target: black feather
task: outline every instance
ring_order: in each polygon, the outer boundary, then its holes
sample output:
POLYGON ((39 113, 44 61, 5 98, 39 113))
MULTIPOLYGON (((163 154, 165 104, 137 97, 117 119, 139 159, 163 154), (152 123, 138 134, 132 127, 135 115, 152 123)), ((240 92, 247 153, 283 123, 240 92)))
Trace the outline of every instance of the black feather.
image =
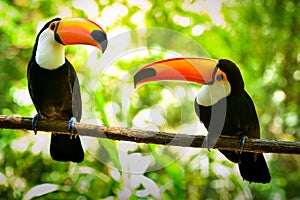
MULTIPOLYGON (((220 60, 218 66, 226 75, 231 87, 231 92, 229 96, 222 99, 212 106, 205 106, 199 105, 195 100, 195 110, 200 120, 208 130, 209 135, 218 131, 224 135, 237 136, 246 135, 250 138, 260 138, 260 133, 259 122, 252 99, 250 97, 244 89, 244 83, 239 70, 235 64, 227 60, 220 60), (225 115, 225 118, 219 117, 225 115)), ((238 152, 221 150, 225 157, 231 161, 239 164, 240 173, 243 178, 249 182, 268 183, 270 182, 271 178, 266 162, 262 154, 258 154, 245 152, 240 153, 238 152)))
MULTIPOLYGON (((75 70, 69 61, 65 58, 65 63, 61 66, 54 70, 48 70, 40 67, 35 60, 38 41, 41 32, 47 28, 51 22, 61 19, 57 18, 47 23, 40 32, 37 37, 34 47, 32 57, 28 65, 27 74, 29 92, 35 107, 37 111, 43 119, 63 120, 68 121, 71 117, 75 117, 77 121, 80 121, 82 110, 80 88, 75 70)), ((69 135, 56 134, 52 133, 50 148, 51 155, 54 160, 80 162, 83 160, 84 155, 79 136, 71 139, 69 135)))

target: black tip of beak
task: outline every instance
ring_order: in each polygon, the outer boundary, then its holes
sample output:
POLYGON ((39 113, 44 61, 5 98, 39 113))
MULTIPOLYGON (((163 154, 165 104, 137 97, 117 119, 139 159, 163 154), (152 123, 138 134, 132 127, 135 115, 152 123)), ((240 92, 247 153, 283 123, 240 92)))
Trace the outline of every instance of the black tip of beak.
POLYGON ((143 70, 142 70, 136 74, 135 73, 134 80, 134 88, 136 88, 137 83, 147 78, 152 77, 156 75, 156 71, 152 68, 148 68, 143 70))
POLYGON ((99 43, 102 48, 102 52, 103 54, 105 50, 106 50, 108 42, 107 43, 107 39, 106 34, 98 30, 93 30, 95 31, 92 31, 91 35, 93 39, 99 43))

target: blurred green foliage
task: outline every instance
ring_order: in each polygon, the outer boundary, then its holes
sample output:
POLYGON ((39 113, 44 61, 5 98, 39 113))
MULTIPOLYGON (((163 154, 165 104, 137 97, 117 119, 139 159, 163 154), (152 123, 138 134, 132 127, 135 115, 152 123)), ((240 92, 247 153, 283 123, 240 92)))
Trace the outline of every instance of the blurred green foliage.
MULTIPOLYGON (((27 91, 26 71, 39 26, 55 16, 66 17, 88 17, 100 24, 107 32, 109 39, 109 50, 103 55, 81 46, 67 47, 67 56, 78 72, 83 99, 83 122, 166 131, 178 133, 198 133, 195 128, 198 122, 193 110, 193 98, 199 86, 176 83, 161 83, 144 85, 134 90, 132 76, 137 69, 146 64, 178 54, 184 56, 210 56, 214 58, 227 58, 235 62, 241 69, 248 93, 254 100, 259 117, 263 139, 300 141, 299 127, 300 81, 300 39, 299 35, 300 21, 298 10, 300 2, 288 0, 278 1, 273 0, 263 1, 165 1, 83 1, 77 0, 59 1, 3 0, 0 3, 0 115, 9 115, 33 116, 35 112, 27 91), (133 30, 146 27, 153 28, 133 30)), ((300 199, 299 182, 299 173, 300 161, 299 156, 292 155, 266 154, 272 178, 271 184, 252 184, 242 181, 236 165, 228 161, 216 151, 199 150, 195 149, 118 142, 93 138, 83 138, 86 155, 84 162, 79 164, 55 162, 50 157, 48 152, 49 134, 41 133, 35 136, 29 131, 0 130, 0 199, 66 199, 142 199, 146 198, 183 199, 300 199)))

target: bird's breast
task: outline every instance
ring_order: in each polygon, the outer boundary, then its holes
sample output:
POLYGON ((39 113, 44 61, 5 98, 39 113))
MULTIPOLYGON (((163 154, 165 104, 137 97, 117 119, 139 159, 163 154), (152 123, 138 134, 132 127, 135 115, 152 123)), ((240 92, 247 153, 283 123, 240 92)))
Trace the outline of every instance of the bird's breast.
POLYGON ((70 78, 68 70, 63 68, 55 70, 47 70, 37 67, 31 69, 29 76, 31 96, 34 104, 37 110, 44 118, 55 119, 69 119, 72 115, 72 101, 73 87, 72 82, 70 78))
POLYGON ((205 126, 206 128, 211 130, 211 131, 220 129, 222 126, 222 134, 229 135, 234 135, 236 136, 242 134, 246 134, 253 138, 259 136, 259 124, 257 118, 256 112, 251 99, 246 96, 230 96, 221 100, 217 103, 211 106, 201 106, 195 100, 195 110, 200 120, 205 126))

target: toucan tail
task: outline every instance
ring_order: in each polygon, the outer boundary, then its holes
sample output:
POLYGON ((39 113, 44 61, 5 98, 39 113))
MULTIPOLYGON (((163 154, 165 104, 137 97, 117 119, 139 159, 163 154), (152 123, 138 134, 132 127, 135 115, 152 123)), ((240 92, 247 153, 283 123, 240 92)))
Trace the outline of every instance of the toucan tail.
POLYGON ((259 153, 242 152, 240 155, 240 162, 239 167, 240 173, 244 180, 246 180, 250 182, 263 183, 268 183, 271 181, 271 177, 265 160, 263 154, 259 153))
POLYGON ((52 133, 51 137, 50 150, 50 154, 53 159, 57 161, 63 161, 68 162, 66 161, 78 162, 76 163, 82 162, 84 158, 84 154, 79 136, 71 138, 70 139, 70 135, 64 134, 52 133))
POLYGON ((240 152, 233 151, 223 150, 219 150, 226 158, 235 163, 240 163, 240 152))

